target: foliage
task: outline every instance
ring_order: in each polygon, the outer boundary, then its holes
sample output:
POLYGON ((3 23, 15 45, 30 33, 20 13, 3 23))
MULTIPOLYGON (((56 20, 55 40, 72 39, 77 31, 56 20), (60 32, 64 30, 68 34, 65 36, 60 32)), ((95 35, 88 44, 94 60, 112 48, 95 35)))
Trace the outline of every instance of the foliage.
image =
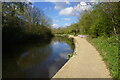
MULTIPOLYGON (((95 46, 96 46, 97 49, 103 57, 103 59, 106 63, 107 64, 112 76, 114 77, 112 78, 119 78, 120 80, 120 76, 119 73, 120 75, 119 69, 120 71, 120 65, 119 67, 120 62, 118 61, 120 61, 120 57, 118 51, 119 50, 118 46, 120 42, 118 41, 120 40, 116 40, 116 37, 116 36, 110 36, 112 37, 105 37, 91 38, 86 39, 93 44, 95 46)), ((120 37, 120 36, 118 36, 117 37, 119 37, 120 37)))
POLYGON ((52 33, 50 29, 51 21, 48 17, 44 15, 43 11, 35 7, 34 6, 33 8, 31 3, 19 2, 6 2, 2 3, 2 23, 3 27, 2 25, 3 42, 3 43, 7 44, 10 43, 14 44, 12 43, 27 42, 28 42, 32 40, 36 40, 49 38, 52 37, 52 33))
POLYGON ((73 34, 73 35, 77 33, 80 33, 80 30, 78 26, 78 23, 74 23, 76 24, 72 24, 71 26, 62 28, 54 29, 52 29, 52 32, 55 34, 73 34))
POLYGON ((120 2, 116 3, 100 3, 94 6, 92 11, 86 12, 84 12, 84 13, 80 20, 79 21, 79 26, 81 30, 81 33, 85 33, 88 34, 96 36, 94 37, 103 36, 110 36, 116 34, 114 35, 119 34, 120 34, 120 26, 119 28, 120 22, 119 23, 120 19, 120 15, 118 15, 119 13, 120 7, 119 9, 120 5, 120 2))
POLYGON ((108 36, 108 37, 113 35, 117 35, 120 34, 120 14, 119 16, 120 12, 120 2, 113 2, 109 3, 110 2, 106 3, 99 3, 93 6, 93 9, 88 11, 86 10, 80 14, 82 16, 78 17, 78 22, 69 26, 69 27, 62 28, 56 29, 56 33, 65 34, 88 34, 94 37, 104 36, 108 36))
POLYGON ((68 59, 70 59, 73 55, 73 53, 71 53, 68 55, 68 59))

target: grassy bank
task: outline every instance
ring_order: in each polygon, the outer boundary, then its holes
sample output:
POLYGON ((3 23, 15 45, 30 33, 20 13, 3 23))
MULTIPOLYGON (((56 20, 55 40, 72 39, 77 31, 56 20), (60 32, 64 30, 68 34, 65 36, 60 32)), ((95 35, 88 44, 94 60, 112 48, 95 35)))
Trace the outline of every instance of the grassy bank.
POLYGON ((119 40, 116 39, 118 39, 118 35, 117 37, 115 36, 111 36, 113 37, 103 37, 93 38, 89 37, 87 40, 93 45, 94 45, 99 52, 102 57, 103 55, 103 62, 104 60, 109 69, 111 73, 111 76, 114 78, 119 78, 120 80, 120 73, 119 69, 120 71, 119 62, 120 60, 118 51, 119 49, 118 50, 119 40))

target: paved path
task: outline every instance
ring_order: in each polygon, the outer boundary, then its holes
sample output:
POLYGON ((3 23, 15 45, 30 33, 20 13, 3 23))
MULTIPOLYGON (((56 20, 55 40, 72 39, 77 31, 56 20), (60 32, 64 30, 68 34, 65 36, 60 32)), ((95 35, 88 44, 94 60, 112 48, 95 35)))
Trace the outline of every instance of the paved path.
POLYGON ((76 55, 75 55, 60 69, 55 75, 55 76, 52 77, 54 78, 111 78, 109 71, 106 67, 105 63, 104 62, 103 60, 102 62, 102 58, 93 46, 88 42, 87 41, 86 39, 78 37, 71 36, 69 37, 73 37, 75 41, 76 50, 75 48, 76 55))

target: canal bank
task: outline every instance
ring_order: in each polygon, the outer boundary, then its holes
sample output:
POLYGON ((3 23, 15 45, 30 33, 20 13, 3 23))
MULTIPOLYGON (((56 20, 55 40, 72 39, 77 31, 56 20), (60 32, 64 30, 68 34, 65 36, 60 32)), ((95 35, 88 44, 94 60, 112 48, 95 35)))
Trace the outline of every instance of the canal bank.
POLYGON ((74 54, 72 58, 53 76, 53 80, 55 78, 111 78, 110 73, 105 64, 103 60, 102 62, 102 58, 97 50, 84 38, 76 37, 71 35, 68 37, 73 38, 74 38, 75 46, 74 54))

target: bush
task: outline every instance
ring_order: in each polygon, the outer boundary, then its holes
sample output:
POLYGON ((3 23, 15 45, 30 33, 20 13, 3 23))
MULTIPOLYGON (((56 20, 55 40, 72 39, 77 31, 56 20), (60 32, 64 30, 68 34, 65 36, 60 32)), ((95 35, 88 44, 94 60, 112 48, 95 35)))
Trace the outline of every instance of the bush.
POLYGON ((10 25, 6 26, 3 26, 2 29, 3 40, 3 44, 15 44, 18 43, 16 44, 20 43, 34 41, 38 40, 42 40, 47 39, 52 37, 53 35, 50 29, 46 27, 41 25, 37 26, 33 24, 29 24, 25 23, 27 24, 22 26, 22 27, 18 25, 19 26, 13 25, 15 26, 8 26, 10 25))

